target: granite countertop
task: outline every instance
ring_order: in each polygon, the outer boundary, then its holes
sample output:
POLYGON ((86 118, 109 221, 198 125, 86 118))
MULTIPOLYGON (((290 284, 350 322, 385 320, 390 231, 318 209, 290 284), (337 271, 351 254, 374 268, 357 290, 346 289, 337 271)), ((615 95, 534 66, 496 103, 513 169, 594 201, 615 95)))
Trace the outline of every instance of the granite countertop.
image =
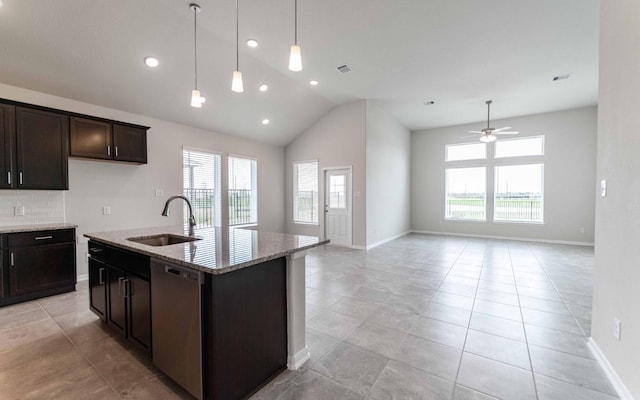
POLYGON ((184 236, 188 236, 184 226, 169 226, 84 234, 84 236, 96 241, 179 265, 192 268, 212 274, 222 274, 325 244, 330 241, 310 236, 276 233, 249 229, 233 228, 208 228, 196 230, 195 235, 199 240, 177 244, 156 247, 135 242, 126 239, 133 238, 146 237, 166 233, 184 236))
POLYGON ((35 231, 56 230, 77 228, 76 224, 61 223, 52 223, 48 224, 36 224, 26 225, 4 226, 0 226, 0 234, 5 233, 32 232, 35 231))

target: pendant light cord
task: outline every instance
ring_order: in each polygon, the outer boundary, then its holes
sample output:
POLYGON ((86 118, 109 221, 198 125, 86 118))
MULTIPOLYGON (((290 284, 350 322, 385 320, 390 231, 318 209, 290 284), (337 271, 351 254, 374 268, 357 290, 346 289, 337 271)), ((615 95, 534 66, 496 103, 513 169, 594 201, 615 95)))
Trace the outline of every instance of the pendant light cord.
POLYGON ((198 7, 197 5, 193 5, 194 17, 194 60, 195 82, 195 90, 197 90, 197 37, 197 15, 198 7))
POLYGON ((297 0, 294 0, 294 15, 295 13, 294 20, 294 44, 297 45, 297 0))
POLYGON ((239 71, 239 0, 236 0, 236 71, 239 71))

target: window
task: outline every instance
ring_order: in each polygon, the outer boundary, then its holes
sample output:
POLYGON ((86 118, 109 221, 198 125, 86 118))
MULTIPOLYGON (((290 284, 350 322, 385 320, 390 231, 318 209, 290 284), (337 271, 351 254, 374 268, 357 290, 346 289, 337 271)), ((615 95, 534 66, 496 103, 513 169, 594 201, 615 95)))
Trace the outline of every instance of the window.
POLYGON ((474 167, 472 168, 450 168, 446 169, 446 203, 445 218, 450 219, 486 220, 486 167, 474 167))
POLYGON ((479 159, 486 159, 486 144, 482 143, 473 143, 471 144, 449 145, 446 146, 446 161, 472 160, 479 159))
POLYGON ((500 221, 525 222, 543 222, 542 196, 543 180, 543 164, 529 164, 527 165, 519 165, 495 166, 495 192, 494 221, 500 221))
POLYGON ((505 222, 544 223, 544 136, 535 136, 513 139, 501 139, 491 144, 480 143, 445 145, 445 166, 445 219, 485 221, 493 216, 492 221, 505 222))
POLYGON ((330 175, 329 188, 329 208, 336 209, 347 209, 346 198, 346 175, 330 175))
POLYGON ((495 142, 495 158, 500 158, 524 156, 540 156, 544 154, 544 146, 543 137, 532 137, 520 139, 502 140, 495 142))
POLYGON ((228 157, 228 190, 229 212, 229 226, 234 225, 253 224, 257 223, 257 164, 255 159, 232 156, 228 157))
MULTIPOLYGON (((183 192, 185 197, 188 198, 192 205, 195 218, 198 227, 203 227, 220 226, 221 222, 220 179, 220 155, 187 149, 183 149, 183 192)), ((187 224, 189 214, 186 208, 183 215, 187 224)))
POLYGON ((294 192, 293 207, 293 218, 294 222, 299 223, 318 224, 318 166, 318 161, 308 161, 306 162, 295 162, 293 165, 294 192))

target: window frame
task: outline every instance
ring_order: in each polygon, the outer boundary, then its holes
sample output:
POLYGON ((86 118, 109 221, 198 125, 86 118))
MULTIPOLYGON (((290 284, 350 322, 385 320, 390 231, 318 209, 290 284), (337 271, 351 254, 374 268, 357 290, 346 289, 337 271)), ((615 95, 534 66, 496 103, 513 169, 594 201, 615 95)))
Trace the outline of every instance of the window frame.
MULTIPOLYGON (((530 160, 529 162, 499 163, 495 164, 493 167, 494 182, 493 197, 493 211, 492 222, 502 224, 518 224, 539 225, 543 225, 545 221, 544 214, 545 209, 544 204, 544 176, 545 166, 543 161, 538 161, 530 160), (496 219, 497 208, 496 205, 498 190, 497 168, 505 167, 530 166, 537 165, 541 166, 540 193, 540 212, 541 220, 537 221, 496 219)), ((542 157, 540 156, 517 156, 517 158, 527 157, 542 157)))
POLYGON ((457 165, 445 168, 445 211, 444 219, 450 221, 457 221, 480 222, 486 222, 488 214, 487 205, 487 199, 488 199, 486 187, 487 187, 487 165, 457 165), (448 208, 449 186, 449 171, 453 170, 468 169, 472 168, 482 168, 484 171, 484 175, 485 179, 484 186, 485 187, 484 191, 483 204, 484 204, 483 211, 483 218, 472 218, 454 217, 448 215, 448 208))
POLYGON ((292 213, 293 211, 292 219, 294 224, 314 226, 320 226, 320 216, 319 189, 320 177, 319 173, 320 169, 318 159, 297 161, 292 162, 293 170, 293 206, 292 213), (315 210, 311 210, 313 217, 315 212, 316 221, 302 221, 295 219, 298 215, 297 211, 299 187, 298 186, 298 166, 302 164, 310 164, 315 163, 316 171, 316 188, 315 192, 316 198, 316 203, 315 210))
POLYGON ((233 227, 258 226, 258 182, 257 178, 258 172, 258 159, 255 157, 229 153, 227 156, 227 183, 226 187, 227 195, 227 222, 229 227, 233 227), (236 189, 231 189, 231 181, 230 177, 231 171, 231 159, 234 158, 252 161, 251 182, 250 213, 250 217, 256 217, 254 218, 250 218, 250 221, 246 223, 241 223, 231 224, 231 217, 229 197, 232 190, 238 190, 236 189))

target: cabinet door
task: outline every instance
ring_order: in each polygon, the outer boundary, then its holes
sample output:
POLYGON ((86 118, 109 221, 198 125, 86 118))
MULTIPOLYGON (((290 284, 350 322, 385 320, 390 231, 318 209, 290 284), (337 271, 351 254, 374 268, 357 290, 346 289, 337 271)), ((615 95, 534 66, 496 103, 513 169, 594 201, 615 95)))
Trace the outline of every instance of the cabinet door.
POLYGON ((107 264, 108 303, 107 309, 108 313, 108 322, 113 327, 119 330, 124 334, 126 331, 126 313, 125 290, 125 272, 122 270, 107 264))
POLYGON ((15 107, 10 105, 0 104, 0 146, 2 146, 0 152, 0 188, 11 188, 15 181, 15 176, 13 176, 15 168, 15 107))
POLYGON ((64 190, 68 189, 68 143, 69 121, 68 116, 51 112, 21 107, 16 107, 16 133, 17 187, 23 189, 41 189, 64 190))
POLYGON ((113 124, 113 130, 114 160, 147 164, 147 158, 146 129, 113 124))
POLYGON ((94 258, 89 258, 89 280, 90 306, 91 310, 99 316, 102 320, 106 320, 107 311, 106 292, 106 265, 94 258))
POLYGON ((9 279, 10 295, 15 296, 22 295, 74 284, 76 279, 75 264, 75 244, 71 243, 26 247, 9 249, 9 279))
POLYGON ((70 117, 70 156, 93 158, 100 159, 112 159, 112 128, 111 123, 76 117, 70 117))
POLYGON ((6 283, 5 274, 5 267, 4 252, 0 251, 0 299, 3 299, 5 296, 5 281, 6 283))
POLYGON ((132 273, 127 275, 129 307, 129 328, 128 335, 130 339, 141 345, 146 349, 150 349, 151 339, 151 316, 150 293, 150 285, 149 281, 141 278, 132 273))

